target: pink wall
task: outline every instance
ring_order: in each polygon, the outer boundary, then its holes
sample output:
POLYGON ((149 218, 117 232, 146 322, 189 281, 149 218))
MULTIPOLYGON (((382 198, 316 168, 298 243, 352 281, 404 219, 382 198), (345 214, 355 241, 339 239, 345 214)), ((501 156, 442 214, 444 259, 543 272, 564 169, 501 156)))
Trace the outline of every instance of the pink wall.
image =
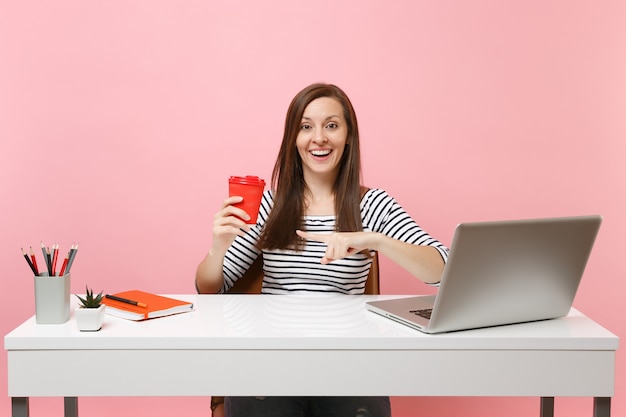
MULTIPOLYGON (((0 0, 0 175, 1 263, 4 273, 4 291, 0 292, 1 331, 3 335, 34 313, 32 278, 18 248, 58 241, 63 250, 76 240, 82 245, 73 270, 72 291, 82 292, 86 284, 112 292, 135 287, 157 292, 192 293, 194 269, 210 244, 212 216, 225 195, 227 175, 255 174, 269 178, 281 136, 283 118, 290 99, 301 88, 314 81, 336 82, 350 94, 360 119, 366 184, 387 189, 433 234, 449 244, 455 225, 462 221, 600 213, 606 217, 575 306, 621 337, 626 333, 623 238, 626 227, 626 116, 626 3, 619 1, 449 1, 341 2, 324 0, 306 4, 283 1, 272 7, 257 1, 59 1, 49 2, 0 0)), ((393 398, 395 416, 432 415, 461 416, 533 415, 538 399, 393 398)), ((81 412, 96 417, 122 414, 207 416, 207 401, 203 398, 134 398, 115 401, 95 398, 81 400, 81 412)), ((423 293, 432 291, 383 259, 384 293, 423 293)), ((625 415, 626 365, 619 350, 613 415, 625 415)), ((557 414, 573 417, 590 415, 590 399, 557 399, 557 414)), ((59 399, 36 399, 30 402, 33 416, 60 415, 59 399)), ((9 398, 0 395, 0 414, 9 413, 9 398)), ((6 374, 6 355, 0 355, 0 374, 6 374)), ((0 392, 6 393, 6 378, 0 378, 0 392)))

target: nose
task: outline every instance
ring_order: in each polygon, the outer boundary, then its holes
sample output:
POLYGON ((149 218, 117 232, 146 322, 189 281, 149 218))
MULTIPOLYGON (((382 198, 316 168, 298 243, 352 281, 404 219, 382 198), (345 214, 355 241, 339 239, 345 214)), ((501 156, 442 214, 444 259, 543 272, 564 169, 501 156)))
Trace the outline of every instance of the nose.
POLYGON ((324 129, 322 128, 318 129, 315 129, 314 133, 313 142, 316 143, 326 143, 328 140, 325 135, 324 129))

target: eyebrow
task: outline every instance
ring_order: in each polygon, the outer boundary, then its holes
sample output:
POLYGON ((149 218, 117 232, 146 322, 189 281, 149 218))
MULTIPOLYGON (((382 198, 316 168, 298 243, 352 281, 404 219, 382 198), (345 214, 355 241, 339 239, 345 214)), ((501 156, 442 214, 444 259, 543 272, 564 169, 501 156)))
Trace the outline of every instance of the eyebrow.
MULTIPOLYGON (((333 118, 337 118, 341 119, 341 116, 339 115, 330 115, 323 120, 326 121, 333 118)), ((302 120, 313 120, 309 117, 307 117, 303 115, 302 118, 302 120)))

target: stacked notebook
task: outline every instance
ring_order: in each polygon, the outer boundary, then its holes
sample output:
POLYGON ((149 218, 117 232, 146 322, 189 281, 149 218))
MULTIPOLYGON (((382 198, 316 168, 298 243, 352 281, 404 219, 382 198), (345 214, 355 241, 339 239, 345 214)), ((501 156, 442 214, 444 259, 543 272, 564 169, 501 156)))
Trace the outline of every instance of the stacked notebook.
POLYGON ((106 306, 105 310, 107 314, 123 318, 137 321, 193 311, 193 303, 146 292, 138 290, 131 290, 129 291, 121 292, 106 296, 102 301, 106 306))

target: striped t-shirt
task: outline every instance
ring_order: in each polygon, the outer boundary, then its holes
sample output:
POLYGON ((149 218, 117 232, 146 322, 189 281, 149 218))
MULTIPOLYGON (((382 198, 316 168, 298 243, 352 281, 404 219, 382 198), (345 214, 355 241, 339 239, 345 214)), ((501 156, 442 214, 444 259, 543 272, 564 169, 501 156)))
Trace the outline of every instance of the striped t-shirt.
MULTIPOLYGON (((372 259, 361 253, 323 265, 320 263, 326 249, 326 244, 307 240, 302 251, 288 250, 262 250, 264 277, 262 294, 283 294, 297 292, 318 292, 350 294, 363 294, 372 259)), ((380 233, 411 244, 432 246, 438 250, 444 261, 447 261, 448 249, 423 230, 393 198, 381 189, 369 189, 361 199, 360 208, 363 230, 380 233)), ((264 191, 257 223, 243 236, 238 236, 226 253, 223 266, 224 282, 221 292, 226 292, 248 269, 261 252, 256 246, 259 237, 273 204, 273 191, 264 191)), ((305 230, 309 232, 330 233, 335 232, 335 215, 325 216, 305 216, 305 230)))

